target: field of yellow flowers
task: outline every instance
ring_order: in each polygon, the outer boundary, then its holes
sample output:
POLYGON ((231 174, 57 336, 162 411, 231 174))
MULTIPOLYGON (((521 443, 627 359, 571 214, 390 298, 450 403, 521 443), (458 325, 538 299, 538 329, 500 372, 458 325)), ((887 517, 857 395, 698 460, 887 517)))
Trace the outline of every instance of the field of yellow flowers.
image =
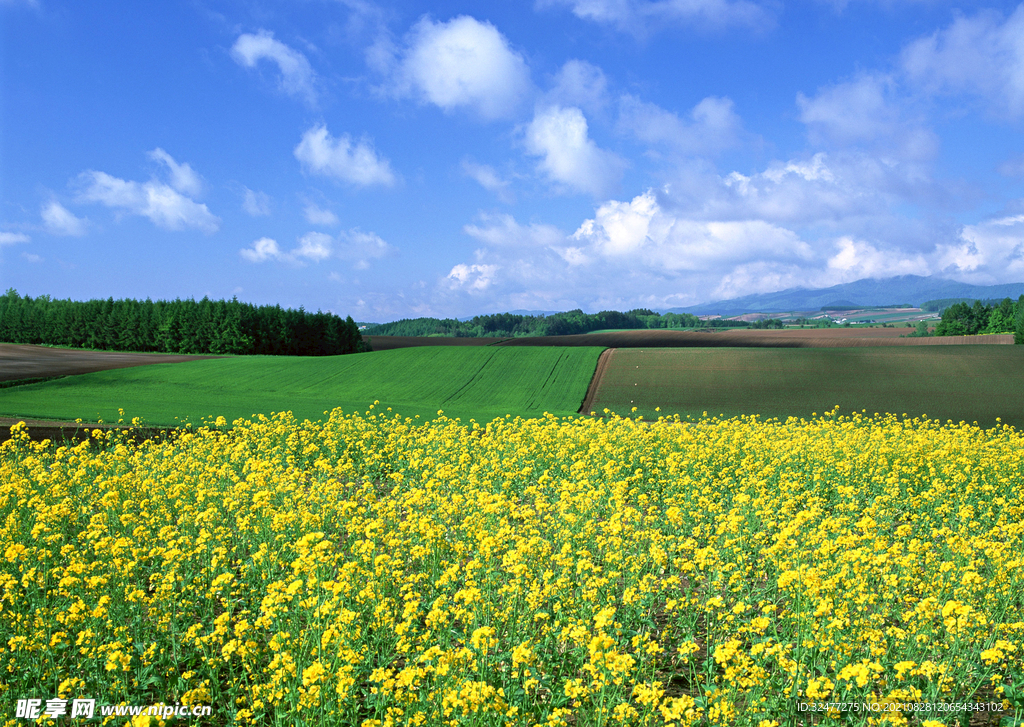
POLYGON ((209 724, 304 725, 632 725, 959 724, 989 716, 963 711, 883 711, 888 705, 999 704, 993 725, 1021 718, 1024 641, 1024 435, 1004 425, 986 431, 970 425, 831 412, 811 420, 709 419, 644 423, 621 417, 512 419, 467 424, 441 416, 423 424, 388 413, 335 411, 322 422, 296 422, 288 413, 227 425, 223 420, 163 441, 132 442, 104 432, 75 447, 31 442, 21 424, 0 448, 0 708, 10 726, 18 698, 93 698, 104 704, 213 705, 209 724))

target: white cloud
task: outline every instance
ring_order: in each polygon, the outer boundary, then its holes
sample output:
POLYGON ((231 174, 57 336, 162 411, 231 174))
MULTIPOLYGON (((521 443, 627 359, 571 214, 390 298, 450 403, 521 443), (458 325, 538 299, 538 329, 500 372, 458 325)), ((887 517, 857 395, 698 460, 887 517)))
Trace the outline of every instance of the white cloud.
POLYGON ((395 248, 373 232, 364 232, 356 228, 340 234, 336 254, 338 258, 347 260, 352 262, 355 268, 361 270, 369 268, 372 260, 393 256, 398 253, 395 248))
POLYGON ((950 243, 938 246, 938 269, 945 275, 980 284, 988 284, 1021 280, 1024 276, 1024 214, 988 220, 977 224, 964 226, 958 238, 950 243))
POLYGON ((348 133, 336 139, 332 137, 325 126, 321 125, 307 130, 294 151, 294 155, 309 172, 323 176, 327 176, 359 186, 381 185, 392 186, 397 182, 388 160, 378 156, 371 143, 363 139, 354 145, 348 133))
POLYGON ((86 232, 86 220, 77 217, 58 202, 54 200, 43 206, 41 210, 41 216, 46 230, 52 234, 66 236, 83 236, 86 232))
POLYGON ((555 226, 544 224, 531 224, 527 226, 520 225, 511 215, 495 215, 481 214, 480 218, 483 225, 466 225, 463 230, 472 237, 487 245, 495 247, 507 247, 518 250, 526 249, 531 247, 560 248, 566 246, 566 235, 555 226))
POLYGON ((486 290, 493 284, 499 268, 495 265, 479 264, 457 264, 452 268, 447 277, 450 287, 465 290, 469 292, 481 292, 486 290))
POLYGON ((16 244, 29 242, 32 239, 27 235, 22 233, 0 232, 0 246, 16 244))
POLYGON ((163 163, 168 169, 170 173, 170 185, 176 190, 186 195, 193 196, 199 195, 202 190, 202 181, 188 163, 178 164, 167 152, 159 147, 148 153, 150 158, 163 163))
POLYGON ((1024 116, 1024 5, 1020 5, 1005 21, 1000 13, 989 10, 983 11, 972 17, 960 16, 947 28, 909 44, 902 53, 903 69, 911 80, 929 92, 976 95, 981 97, 995 113, 1016 118, 1024 116))
POLYGON ((40 256, 32 253, 23 252, 21 256, 24 259, 28 262, 34 264, 42 263, 45 259, 40 256))
POLYGON ((620 100, 619 127, 633 134, 641 141, 651 144, 663 144, 682 153, 700 155, 712 154, 738 144, 742 131, 742 122, 733 109, 733 102, 727 98, 708 97, 699 102, 690 112, 688 121, 684 121, 675 114, 650 103, 644 102, 631 95, 623 95, 620 100))
POLYGON ((599 207, 593 219, 586 220, 572 236, 583 244, 583 250, 591 249, 603 257, 638 261, 662 271, 707 271, 759 257, 777 260, 807 260, 813 257, 812 249, 792 231, 758 219, 731 221, 703 221, 687 219, 662 210, 652 191, 627 202, 609 201, 599 207))
POLYGON ((271 214, 270 205, 270 197, 264 192, 252 190, 246 187, 244 193, 242 208, 246 213, 253 217, 264 216, 268 216, 271 214))
POLYGON ((304 209, 304 215, 306 220, 311 224, 322 226, 333 226, 338 224, 339 220, 336 214, 329 210, 322 209, 315 204, 308 204, 304 209))
POLYGON ((926 276, 933 272, 925 254, 905 251, 898 249, 881 249, 874 244, 847 236, 844 236, 835 241, 835 252, 827 261, 827 278, 830 284, 852 281, 867 278, 883 278, 902 275, 919 275, 926 276))
POLYGON ((169 230, 181 230, 185 228, 196 228, 208 234, 219 229, 220 220, 209 211, 206 205, 195 202, 167 184, 153 180, 143 183, 121 179, 100 171, 88 170, 78 175, 82 188, 77 197, 79 201, 99 203, 111 208, 146 217, 157 226, 169 230))
POLYGON ((570 234, 545 223, 521 224, 509 215, 485 215, 463 229, 480 247, 436 288, 445 305, 479 308, 482 299, 495 308, 585 307, 589 309, 676 306, 798 286, 823 287, 866 277, 939 274, 982 282, 1008 282, 1024 275, 1024 215, 967 227, 960 236, 942 220, 907 220, 901 210, 931 184, 901 162, 882 163, 866 154, 819 155, 772 162, 757 173, 719 176, 703 165, 680 165, 681 174, 669 185, 626 200, 607 199, 570 234), (472 293, 472 303, 457 296, 472 293))
POLYGON ((555 106, 538 110, 533 120, 526 129, 526 148, 530 154, 542 157, 537 167, 553 182, 574 191, 584 192, 597 196, 608 194, 618 183, 625 165, 624 161, 615 154, 601 149, 589 138, 587 122, 581 110, 574 107, 566 108, 555 106))
POLYGON ((492 25, 467 16, 459 16, 447 22, 436 22, 424 17, 411 31, 397 68, 392 91, 398 95, 413 95, 448 111, 466 107, 486 119, 506 118, 515 111, 532 88, 526 63, 520 54, 512 50, 506 38, 492 25))
POLYGON ((303 258, 317 262, 324 260, 332 256, 333 239, 331 235, 319 232, 310 232, 299 238, 299 246, 291 251, 290 255, 297 258, 303 258))
POLYGON ((262 29, 255 34, 241 34, 231 49, 231 54, 235 61, 244 67, 253 68, 262 60, 266 59, 276 64, 280 73, 279 84, 280 89, 290 95, 300 97, 310 103, 314 103, 316 99, 314 72, 305 56, 273 37, 273 33, 262 29))
POLYGON ((572 59, 564 64, 554 78, 554 85, 547 95, 553 104, 565 106, 575 106, 591 113, 600 112, 607 104, 607 78, 600 68, 584 60, 572 59))
POLYGON ((308 232, 298 239, 298 245, 290 251, 283 252, 275 240, 265 237, 255 241, 251 247, 240 250, 241 256, 250 262, 259 263, 272 260, 293 265, 301 265, 307 262, 319 263, 329 259, 339 259, 351 262, 354 268, 361 270, 369 267, 372 260, 395 255, 397 250, 376 234, 355 228, 342 233, 336 238, 326 233, 315 231, 308 232))
POLYGON ((908 117, 904 99, 899 99, 894 78, 877 74, 862 74, 856 78, 821 89, 812 99, 798 93, 797 100, 801 121, 808 126, 812 143, 819 145, 831 144, 839 148, 860 145, 911 160, 931 159, 937 151, 938 143, 936 136, 919 121, 908 117))
POLYGON ((276 241, 272 238, 264 237, 253 242, 252 248, 246 248, 239 251, 241 256, 245 259, 251 262, 257 263, 272 259, 280 259, 282 254, 276 241))
POLYGON ((642 35, 659 30, 668 25, 677 24, 696 26, 708 29, 719 29, 730 26, 745 26, 758 30, 774 25, 774 18, 764 7, 748 0, 539 0, 539 6, 567 5, 577 17, 611 26, 636 35, 642 35))
POLYGON ((486 190, 495 194, 502 202, 511 203, 515 201, 515 195, 509 190, 510 182, 501 178, 496 171, 489 165, 478 164, 468 159, 464 159, 461 164, 462 171, 486 190))

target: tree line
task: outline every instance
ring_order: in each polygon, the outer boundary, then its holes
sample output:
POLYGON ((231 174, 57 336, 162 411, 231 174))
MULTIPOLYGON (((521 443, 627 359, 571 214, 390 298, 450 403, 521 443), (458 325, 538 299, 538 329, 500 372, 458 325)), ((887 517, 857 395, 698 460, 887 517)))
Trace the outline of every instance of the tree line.
POLYGON ((496 337, 551 336, 577 334, 609 329, 682 329, 705 328, 746 328, 752 325, 746 322, 716 319, 705 321, 694 315, 685 313, 671 313, 659 314, 648 309, 635 309, 625 312, 605 311, 588 315, 579 309, 547 316, 506 313, 476 316, 468 320, 427 318, 405 319, 389 323, 368 326, 363 330, 364 335, 478 337, 496 337))
POLYGON ((1015 303, 1008 297, 995 304, 989 304, 977 299, 971 305, 967 302, 957 302, 945 308, 934 332, 935 336, 971 335, 993 333, 1013 333, 1015 344, 1024 344, 1024 294, 1015 303))
POLYGON ((336 355, 369 350, 352 318, 343 319, 335 314, 282 308, 278 306, 257 306, 239 301, 179 299, 168 301, 121 299, 78 301, 53 299, 49 296, 23 297, 11 288, 0 299, 0 342, 35 344, 106 350, 199 354, 336 355))

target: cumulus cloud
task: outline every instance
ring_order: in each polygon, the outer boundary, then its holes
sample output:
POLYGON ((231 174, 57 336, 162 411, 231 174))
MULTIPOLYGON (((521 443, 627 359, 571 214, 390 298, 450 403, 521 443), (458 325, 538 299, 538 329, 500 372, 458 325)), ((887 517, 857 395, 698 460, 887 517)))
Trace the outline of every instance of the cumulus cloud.
POLYGON ((545 308, 582 306, 589 309, 676 306, 798 286, 823 287, 869 277, 936 274, 977 283, 1012 282, 1024 274, 1024 215, 1010 215, 958 229, 945 220, 907 219, 903 210, 914 203, 915 189, 930 184, 901 161, 882 162, 864 153, 816 155, 772 162, 749 176, 735 172, 721 176, 699 164, 664 186, 627 199, 606 199, 571 232, 541 223, 523 224, 508 215, 484 215, 463 229, 480 247, 438 286, 438 294, 451 306, 458 305, 458 295, 469 295, 478 309, 483 299, 493 307, 545 308))
POLYGON ((319 262, 332 256, 333 241, 333 236, 319 232, 310 232, 299 238, 299 246, 290 253, 294 257, 319 262))
POLYGON ((400 96, 413 96, 446 110, 469 109, 486 120, 511 116, 532 89, 528 68, 522 56, 512 49, 507 39, 492 25, 468 16, 460 16, 445 22, 437 22, 425 17, 413 27, 406 40, 406 45, 393 60, 392 92, 400 96))
POLYGON ((510 181, 501 178, 494 168, 488 165, 479 164, 465 158, 461 164, 463 173, 475 181, 486 190, 495 194, 502 202, 511 203, 515 201, 515 196, 510 189, 510 181))
POLYGON ((627 94, 619 99, 619 127, 644 143, 667 146, 683 154, 702 155, 713 154, 738 144, 742 131, 741 120, 734 110, 732 101, 727 98, 708 97, 700 101, 689 113, 689 119, 685 121, 675 114, 627 94))
POLYGON ((994 113, 1018 119, 1024 114, 1024 34, 1024 5, 1020 5, 1007 19, 995 11, 987 10, 970 17, 960 16, 948 27, 909 44, 902 52, 902 66, 908 78, 930 93, 966 94, 979 96, 994 113))
POLYGON ((498 270, 498 266, 483 264, 457 264, 452 268, 447 277, 447 281, 452 288, 456 288, 471 292, 481 292, 487 290, 493 283, 498 270))
POLYGON ((147 154, 152 159, 160 162, 169 170, 170 184, 177 191, 190 196, 198 196, 202 190, 202 181, 188 163, 178 164, 167 152, 159 147, 147 154))
POLYGON ((28 235, 21 233, 17 233, 0 231, 0 246, 2 246, 29 242, 32 239, 28 235))
POLYGON ((856 78, 820 89, 813 98, 798 94, 797 101, 801 121, 808 126, 812 143, 843 148, 858 145, 897 155, 907 160, 922 160, 932 158, 938 149, 937 137, 919 121, 909 116, 903 99, 899 98, 894 79, 890 76, 877 74, 862 74, 856 78))
POLYGON ((719 29, 732 26, 744 26, 756 29, 763 29, 774 25, 774 16, 760 4, 746 0, 540 0, 539 6, 567 6, 579 18, 615 27, 622 31, 637 35, 645 35, 669 25, 687 25, 710 29, 719 29))
POLYGON ((356 270, 368 269, 372 260, 395 255, 396 249, 373 232, 364 232, 358 228, 353 228, 335 237, 323 232, 311 231, 298 238, 298 245, 289 251, 282 251, 275 240, 265 237, 255 241, 252 246, 239 251, 243 258, 256 264, 273 260, 293 265, 301 265, 308 262, 318 263, 330 259, 338 259, 350 262, 356 270))
POLYGON ((272 32, 260 29, 256 34, 241 34, 231 49, 232 58, 240 65, 247 68, 253 68, 262 60, 268 60, 276 65, 280 74, 278 81, 279 88, 287 94, 299 97, 312 104, 316 99, 314 71, 304 55, 274 38, 272 32))
POLYGON ((610 201, 598 207, 594 218, 585 221, 572 236, 603 257, 637 260, 664 271, 706 271, 759 256, 779 260, 808 260, 813 256, 811 248, 792 231, 758 219, 731 221, 702 221, 683 218, 663 211, 651 191, 628 202, 610 201))
POLYGON ((590 113, 600 112, 607 104, 607 79, 601 68, 583 60, 571 59, 565 63, 555 76, 553 86, 547 95, 553 104, 578 107, 590 113))
POLYGON ((526 129, 526 149, 532 155, 542 157, 537 168, 557 185, 575 191, 600 196, 610 193, 617 185, 626 163, 617 155, 599 148, 589 136, 587 121, 580 109, 573 107, 566 108, 554 106, 538 110, 533 120, 526 129))
POLYGON ((306 220, 311 224, 322 226, 333 226, 338 224, 339 220, 337 216, 332 211, 321 208, 315 204, 310 203, 304 209, 304 215, 306 220))
POLYGON ((83 236, 86 232, 86 220, 77 217, 55 200, 42 206, 41 215, 46 231, 52 234, 64 236, 83 236))
POLYGON ((100 171, 88 170, 79 175, 80 190, 77 196, 78 201, 98 203, 117 210, 146 217, 157 226, 169 230, 197 229, 206 233, 212 233, 219 229, 220 219, 213 215, 205 204, 198 203, 186 196, 170 185, 156 180, 151 180, 143 183, 121 179, 100 171))
POLYGON ((294 150, 294 155, 308 172, 333 178, 359 186, 369 186, 374 185, 393 186, 397 180, 388 160, 378 155, 370 142, 364 139, 355 144, 347 133, 338 138, 333 138, 323 124, 307 130, 294 150))
POLYGON ((252 190, 246 187, 244 191, 242 206, 243 210, 252 217, 267 216, 271 215, 270 204, 270 197, 264 192, 252 190))
POLYGON ((919 275, 926 276, 932 273, 931 266, 923 253, 896 249, 886 249, 872 243, 847 236, 843 236, 834 242, 834 254, 828 258, 826 277, 830 284, 852 281, 867 278, 882 278, 903 275, 919 275))
POLYGON ((957 240, 938 246, 939 257, 937 267, 945 275, 980 284, 989 284, 1024 279, 1024 214, 992 219, 977 224, 964 226, 957 240))
POLYGON ((256 240, 250 248, 246 248, 239 251, 241 256, 245 259, 251 262, 258 263, 273 259, 280 259, 282 254, 276 241, 272 238, 264 237, 256 240))

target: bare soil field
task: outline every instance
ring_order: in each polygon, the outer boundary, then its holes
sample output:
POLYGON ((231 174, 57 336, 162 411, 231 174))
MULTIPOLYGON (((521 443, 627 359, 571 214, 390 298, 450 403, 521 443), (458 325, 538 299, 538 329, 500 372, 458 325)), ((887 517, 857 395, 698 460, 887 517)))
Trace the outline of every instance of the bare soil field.
POLYGON ((838 406, 843 414, 859 411, 902 414, 994 426, 998 420, 1024 428, 1024 388, 1018 383, 1024 362, 1024 346, 972 346, 946 346, 795 348, 752 347, 727 349, 667 348, 619 348, 604 352, 604 364, 587 395, 582 413, 611 411, 621 415, 639 414, 649 419, 675 414, 687 417, 758 414, 764 417, 810 417, 838 406))
MULTIPOLYGON (((204 355, 185 355, 146 353, 123 353, 61 348, 19 344, 0 344, 0 382, 41 379, 96 372, 106 370, 165 363, 174 363, 220 357, 204 355)), ((116 424, 84 425, 71 421, 58 421, 9 417, 0 417, 0 442, 10 438, 10 427, 21 421, 25 421, 33 439, 74 440, 87 439, 92 428, 117 428, 116 424)), ((154 428, 147 428, 137 433, 139 437, 151 436, 162 431, 154 428)))
POLYGON ((88 373, 112 369, 164 363, 173 363, 220 357, 207 355, 186 355, 147 353, 121 353, 17 344, 0 344, 0 382, 25 379, 42 378, 88 373))
MULTIPOLYGON (((381 351, 402 348, 430 346, 478 346, 495 345, 506 339, 487 337, 475 338, 471 337, 403 336, 363 336, 364 340, 368 342, 374 351, 381 351)), ((598 342, 584 345, 603 345, 598 342)))
POLYGON ((826 329, 738 330, 703 332, 668 330, 638 330, 542 337, 530 337, 506 339, 495 345, 504 346, 605 346, 611 348, 688 348, 692 347, 827 348, 890 346, 925 346, 973 344, 1004 345, 1013 343, 1013 335, 991 335, 900 338, 910 333, 912 329, 888 328, 861 329, 851 328, 826 329))

